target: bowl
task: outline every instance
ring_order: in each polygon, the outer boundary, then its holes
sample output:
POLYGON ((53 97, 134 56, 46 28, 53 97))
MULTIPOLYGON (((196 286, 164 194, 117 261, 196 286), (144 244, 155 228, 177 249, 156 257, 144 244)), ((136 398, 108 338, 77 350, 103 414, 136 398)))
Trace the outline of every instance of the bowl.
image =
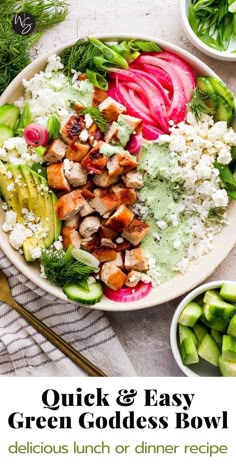
POLYGON ((183 364, 179 349, 178 339, 177 336, 178 320, 180 315, 186 306, 192 301, 200 295, 208 290, 217 289, 221 287, 225 283, 232 283, 232 281, 224 280, 219 281, 215 281, 209 282, 199 286, 188 294, 181 302, 177 307, 174 313, 171 324, 170 331, 170 342, 173 356, 176 362, 181 370, 186 376, 191 377, 196 377, 200 376, 205 377, 214 377, 219 376, 219 370, 215 367, 209 363, 205 361, 199 357, 199 362, 190 366, 189 367, 183 364))
POLYGON ((192 44, 203 53, 213 58, 224 61, 229 61, 233 62, 236 61, 236 54, 231 53, 232 50, 236 50, 236 40, 231 41, 228 50, 222 52, 212 48, 207 45, 199 39, 190 26, 188 16, 189 8, 191 0, 179 0, 180 16, 182 25, 186 35, 192 44))
MULTIPOLYGON (((91 308, 101 309, 107 311, 128 311, 143 309, 161 304, 181 296, 195 287, 206 279, 226 257, 236 243, 236 233, 234 229, 236 226, 236 202, 232 201, 227 210, 229 225, 225 226, 215 239, 214 248, 210 253, 189 264, 189 267, 184 275, 179 274, 169 281, 151 290, 149 294, 144 298, 140 300, 127 303, 119 303, 109 300, 104 296, 100 303, 96 304, 91 308)), ((40 271, 38 265, 34 263, 27 263, 22 256, 11 247, 8 241, 8 236, 0 229, 0 246, 13 265, 15 265, 21 273, 36 285, 50 294, 65 301, 69 301, 61 289, 40 276, 40 271)), ((141 35, 127 34, 118 34, 112 34, 97 35, 96 37, 105 41, 114 41, 128 39, 141 39, 149 41, 154 41, 164 49, 182 56, 195 70, 198 75, 211 75, 217 77, 213 70, 211 69, 199 59, 179 47, 161 39, 141 35)), ((22 71, 12 82, 3 93, 0 99, 0 105, 7 102, 12 103, 22 95, 23 91, 22 80, 31 78, 34 74, 39 72, 45 68, 47 60, 52 54, 60 54, 64 48, 72 45, 75 41, 61 45, 35 60, 22 71)), ((0 228, 4 220, 4 212, 0 206, 0 228)))

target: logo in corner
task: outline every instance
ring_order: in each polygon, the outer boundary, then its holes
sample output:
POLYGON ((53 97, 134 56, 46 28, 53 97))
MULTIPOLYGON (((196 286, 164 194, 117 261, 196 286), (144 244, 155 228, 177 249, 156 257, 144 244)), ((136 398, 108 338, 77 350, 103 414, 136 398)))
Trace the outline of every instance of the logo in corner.
POLYGON ((24 12, 20 12, 16 14, 15 14, 13 18, 12 23, 13 28, 16 33, 16 34, 23 35, 23 36, 32 33, 35 27, 35 19, 30 13, 24 12))

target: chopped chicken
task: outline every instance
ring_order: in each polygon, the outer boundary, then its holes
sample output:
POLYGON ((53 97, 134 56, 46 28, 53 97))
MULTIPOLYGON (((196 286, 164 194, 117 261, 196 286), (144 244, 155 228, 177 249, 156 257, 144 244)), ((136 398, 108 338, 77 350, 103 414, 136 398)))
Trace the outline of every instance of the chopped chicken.
POLYGON ((99 247, 101 248, 95 248, 92 254, 98 259, 101 263, 106 262, 112 261, 116 259, 116 252, 113 250, 115 249, 99 247))
POLYGON ((93 174, 101 174, 105 167, 107 163, 108 159, 108 157, 104 156, 100 153, 100 149, 101 147, 104 143, 103 141, 99 141, 89 152, 83 160, 82 163, 83 167, 87 169, 88 173, 93 174))
POLYGON ((99 246, 100 242, 100 240, 97 233, 94 233, 91 238, 83 239, 81 241, 81 248, 91 253, 95 248, 99 246))
POLYGON ((104 221, 106 225, 107 220, 103 220, 102 223, 102 225, 99 230, 99 235, 100 233, 101 238, 107 238, 112 240, 116 238, 118 234, 117 232, 112 229, 107 227, 108 226, 103 225, 103 223, 104 221))
POLYGON ((84 198, 89 199, 90 199, 94 198, 94 194, 93 193, 90 189, 85 187, 86 188, 81 189, 81 192, 84 197, 84 198))
POLYGON ((117 175, 121 175, 137 167, 138 165, 137 161, 135 157, 136 156, 132 156, 127 153, 127 154, 123 155, 117 154, 111 157, 108 162, 107 164, 108 174, 112 176, 117 175))
POLYGON ((125 227, 129 225, 134 218, 134 214, 126 205, 122 204, 119 207, 108 220, 106 224, 106 226, 110 227, 111 228, 117 232, 121 232, 125 227))
MULTIPOLYGON (((84 206, 81 210, 80 212, 80 216, 83 217, 90 215, 95 212, 94 211, 94 210, 86 200, 85 199, 84 206)), ((83 196, 83 193, 82 194, 83 196)))
POLYGON ((97 232, 99 228, 101 223, 99 218, 95 216, 86 216, 82 221, 80 225, 79 230, 80 233, 83 238, 88 238, 92 236, 93 234, 97 232))
POLYGON ((132 129, 132 132, 140 133, 142 131, 143 125, 143 120, 139 118, 133 117, 129 115, 121 114, 120 117, 122 120, 126 122, 128 126, 132 129))
POLYGON ((113 176, 109 175, 107 170, 105 168, 100 175, 95 175, 93 179, 93 182, 98 186, 104 188, 110 187, 111 185, 116 183, 119 179, 119 176, 113 176))
POLYGON ((123 172, 123 169, 120 164, 120 155, 116 154, 111 157, 107 163, 108 174, 111 176, 121 176, 123 172))
POLYGON ((71 191, 70 190, 70 185, 65 175, 64 170, 64 162, 62 162, 58 163, 52 164, 46 167, 47 176, 49 187, 53 189, 54 190, 59 190, 67 192, 71 191))
POLYGON ((74 248, 80 248, 81 240, 81 238, 78 231, 74 228, 69 226, 63 226, 61 233, 62 237, 63 246, 66 250, 71 244, 74 248))
POLYGON ((112 186, 112 189, 117 196, 120 200, 120 202, 125 204, 127 205, 134 204, 137 200, 137 198, 135 190, 124 187, 125 186, 121 184, 117 184, 117 185, 112 186))
POLYGON ((121 268, 124 268, 124 261, 122 255, 122 253, 120 252, 116 252, 116 258, 113 262, 113 265, 114 263, 117 267, 121 268))
POLYGON ((118 290, 122 288, 122 287, 125 283, 126 279, 126 276, 123 271, 112 262, 105 262, 103 266, 101 272, 101 280, 110 288, 114 290, 118 290))
POLYGON ((64 158, 66 151, 67 147, 65 143, 60 139, 55 139, 48 147, 46 152, 43 156, 43 159, 48 162, 53 163, 60 161, 64 158))
POLYGON ((104 247, 112 249, 115 249, 117 247, 116 243, 115 243, 109 238, 102 238, 101 241, 101 246, 104 247))
POLYGON ((120 155, 119 158, 120 164, 123 168, 123 173, 126 173, 133 169, 137 168, 138 164, 138 163, 135 156, 133 156, 126 154, 128 155, 120 155))
POLYGON ((81 219, 79 214, 77 212, 77 214, 72 217, 73 218, 68 219, 63 222, 63 227, 67 226, 72 228, 77 229, 79 225, 80 219, 81 219))
POLYGON ((133 270, 140 271, 144 271, 148 269, 148 265, 143 252, 142 248, 136 248, 134 249, 125 251, 125 264, 124 262, 125 268, 129 271, 133 270))
POLYGON ((81 186, 86 184, 88 176, 87 170, 78 162, 69 161, 69 164, 70 165, 65 165, 65 161, 69 160, 67 159, 65 160, 64 159, 64 168, 65 174, 68 180, 72 187, 76 187, 81 186))
POLYGON ((85 127, 84 118, 84 117, 76 115, 72 115, 61 130, 60 133, 64 141, 69 144, 70 143, 78 139, 81 132, 85 127))
POLYGON ((133 219, 133 221, 123 230, 122 235, 125 239, 126 239, 134 246, 135 246, 139 245, 142 240, 148 232, 149 232, 150 228, 146 223, 138 219, 133 219))
POLYGON ((59 219, 64 220, 70 219, 71 218, 76 214, 80 212, 84 205, 84 201, 85 201, 79 189, 78 189, 66 194, 59 198, 55 205, 55 210, 59 219))
POLYGON ((66 156, 69 160, 77 162, 81 162, 85 157, 88 153, 90 149, 90 145, 81 143, 78 141, 75 142, 71 142, 68 147, 66 151, 66 156))
POLYGON ((133 189, 141 189, 143 185, 143 174, 138 171, 130 171, 123 176, 122 175, 122 179, 126 186, 127 187, 133 189))
POLYGON ((88 138, 90 146, 94 146, 98 141, 102 140, 104 134, 99 128, 96 124, 97 123, 93 123, 90 127, 88 131, 89 133, 89 138, 88 138))
POLYGON ((127 110, 126 109, 123 105, 122 105, 110 97, 107 97, 99 106, 100 111, 103 111, 105 118, 110 122, 117 121, 119 115, 127 110))
POLYGON ((94 92, 93 97, 92 106, 97 106, 101 103, 107 99, 108 95, 108 93, 104 90, 100 89, 96 87, 94 87, 94 92))
POLYGON ((139 272, 134 270, 132 270, 128 273, 125 285, 132 288, 138 286, 136 285, 140 282, 142 275, 143 274, 139 272))
POLYGON ((102 216, 114 210, 119 207, 120 203, 120 201, 118 197, 109 189, 101 189, 99 188, 94 190, 94 197, 90 202, 91 206, 102 216))
POLYGON ((129 241, 125 241, 121 243, 117 243, 116 251, 118 252, 131 249, 131 243, 127 242, 129 241))
POLYGON ((113 142, 115 141, 119 142, 118 135, 119 130, 118 123, 115 121, 114 120, 109 128, 109 129, 105 135, 105 141, 108 143, 112 141, 113 142))

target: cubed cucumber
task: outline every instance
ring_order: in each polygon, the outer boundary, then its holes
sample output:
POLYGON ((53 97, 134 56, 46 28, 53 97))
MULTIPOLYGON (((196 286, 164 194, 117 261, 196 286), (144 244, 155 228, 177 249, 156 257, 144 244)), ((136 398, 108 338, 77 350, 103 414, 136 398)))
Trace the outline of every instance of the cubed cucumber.
POLYGON ((19 109, 14 105, 10 104, 7 104, 0 106, 0 124, 3 125, 8 126, 8 127, 13 129, 15 128, 18 121, 19 115, 20 114, 19 109))
POLYGON ((213 87, 208 77, 197 77, 196 82, 197 88, 208 95, 209 99, 205 100, 206 105, 212 110, 212 113, 215 113, 217 109, 218 105, 218 96, 213 87))
POLYGON ((220 291, 220 296, 224 299, 231 302, 236 302, 236 282, 229 282, 223 284, 220 291))
POLYGON ((199 356, 206 360, 208 362, 217 367, 218 365, 218 359, 220 355, 220 351, 215 341, 211 335, 207 334, 206 334, 203 339, 198 349, 198 352, 199 356))
POLYGON ((195 334, 192 329, 186 326, 179 324, 178 326, 179 334, 179 338, 180 346, 184 340, 184 339, 191 338, 192 338, 196 347, 198 343, 197 338, 195 334))
POLYGON ((3 146, 4 142, 8 139, 14 136, 14 134, 13 130, 9 127, 5 125, 1 124, 3 125, 0 125, 0 146, 3 146))
POLYGON ((215 77, 209 77, 209 80, 215 91, 218 95, 219 96, 221 97, 230 105, 231 109, 234 109, 234 96, 230 90, 228 88, 222 81, 215 77))
POLYGON ((196 347, 194 342, 192 338, 191 337, 187 337, 189 338, 184 339, 181 345, 180 350, 181 355, 182 359, 184 365, 194 364, 199 362, 199 359, 196 347))
POLYGON ((221 375, 225 377, 236 377, 236 363, 231 362, 227 362, 222 359, 222 355, 220 355, 218 360, 218 364, 221 375))
POLYGON ((209 307, 209 305, 205 304, 204 305, 204 309, 203 307, 204 313, 200 319, 203 324, 210 328, 212 328, 222 333, 226 333, 228 325, 228 321, 223 319, 218 318, 210 321, 207 319, 205 314, 208 313, 209 307))
POLYGON ((211 335, 214 339, 218 346, 221 351, 222 348, 222 344, 223 338, 222 334, 212 328, 211 331, 211 335))
POLYGON ((223 361, 230 362, 236 362, 236 338, 233 337, 228 335, 224 335, 223 337, 222 352, 222 357, 223 361))
POLYGON ((229 126, 231 125, 233 117, 233 109, 226 99, 219 95, 218 98, 218 107, 214 116, 214 119, 217 121, 226 121, 229 126))
POLYGON ((190 302, 184 309, 181 314, 179 318, 178 323, 179 323, 186 326, 193 327, 194 325, 200 317, 202 313, 202 309, 198 304, 194 302, 190 302))
POLYGON ((229 320, 236 312, 236 307, 224 301, 216 290, 210 290, 205 293, 204 300, 204 302, 207 306, 204 311, 205 317, 206 315, 207 320, 211 321, 217 319, 229 320))
POLYGON ((203 338, 207 332, 207 331, 206 327, 202 324, 198 322, 194 325, 193 329, 196 336, 199 344, 200 344, 203 338))
POLYGON ((90 285, 88 285, 88 289, 85 289, 82 285, 78 284, 74 284, 70 283, 66 284, 63 288, 64 293, 66 294, 69 299, 76 301, 82 304, 88 305, 92 305, 98 303, 101 299, 103 295, 103 291, 102 284, 98 282, 97 282, 90 285))
POLYGON ((230 322, 227 330, 227 334, 236 338, 236 315, 234 315, 230 322))

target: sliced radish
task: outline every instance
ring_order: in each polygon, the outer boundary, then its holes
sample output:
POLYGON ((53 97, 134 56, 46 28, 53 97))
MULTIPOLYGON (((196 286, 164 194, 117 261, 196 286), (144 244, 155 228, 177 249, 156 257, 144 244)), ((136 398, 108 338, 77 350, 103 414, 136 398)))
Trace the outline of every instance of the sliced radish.
POLYGON ((137 301, 147 296, 151 290, 153 288, 152 287, 151 283, 146 284, 142 282, 139 282, 136 287, 133 288, 125 287, 117 291, 115 291, 104 285, 104 295, 109 299, 116 302, 126 303, 127 302, 137 301))
POLYGON ((143 138, 142 134, 135 134, 137 135, 132 135, 129 141, 127 146, 127 150, 132 154, 137 154, 140 150, 142 145, 143 139, 143 138))
POLYGON ((27 144, 33 147, 44 146, 48 143, 49 137, 49 135, 47 129, 42 126, 38 124, 30 124, 24 129, 24 133, 23 134, 27 144))

